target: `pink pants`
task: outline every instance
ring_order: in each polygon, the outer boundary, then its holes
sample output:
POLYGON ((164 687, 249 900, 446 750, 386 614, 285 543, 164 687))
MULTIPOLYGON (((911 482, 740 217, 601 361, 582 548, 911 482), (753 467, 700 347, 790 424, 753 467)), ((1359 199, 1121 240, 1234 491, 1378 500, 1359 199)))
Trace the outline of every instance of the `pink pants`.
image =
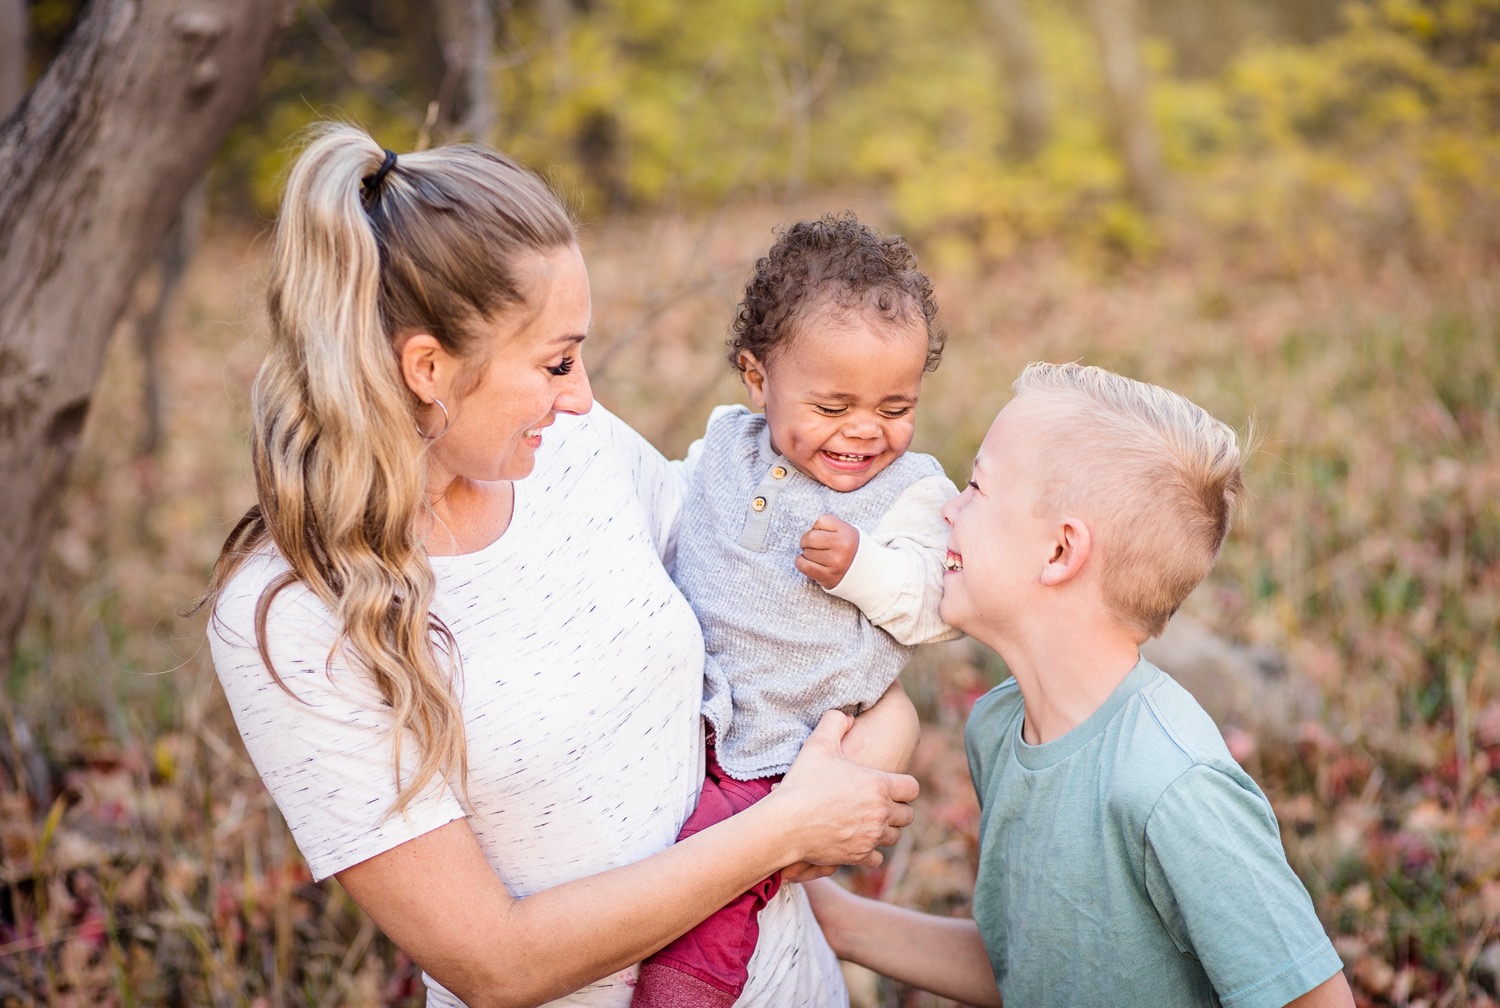
MULTIPOLYGON (((632 1008, 686 1008, 690 1006, 730 1006, 737 999, 747 982, 748 964, 758 941, 758 914, 781 887, 779 871, 735 899, 642 963, 639 980, 632 997, 632 1008)), ((712 741, 707 746, 706 777, 696 810, 689 816, 677 839, 681 840, 744 809, 767 795, 780 776, 740 781, 727 776, 718 763, 712 741)))

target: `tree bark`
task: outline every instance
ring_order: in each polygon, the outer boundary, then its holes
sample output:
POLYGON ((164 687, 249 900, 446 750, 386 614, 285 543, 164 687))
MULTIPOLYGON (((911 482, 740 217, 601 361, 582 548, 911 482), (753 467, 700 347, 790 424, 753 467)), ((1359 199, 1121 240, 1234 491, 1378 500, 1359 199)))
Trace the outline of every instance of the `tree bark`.
POLYGON ((278 34, 290 21, 294 0, 94 0, 64 47, 0 133, 0 312, 0 541, 0 669, 8 668, 34 574, 40 566, 110 333, 125 310, 138 275, 152 260, 186 195, 202 174, 259 84, 278 34))
POLYGON ((0 122, 4 121, 21 101, 26 89, 28 45, 28 16, 26 0, 0 0, 0 122))
POLYGON ((1009 91, 1009 148, 1018 160, 1028 160, 1043 149, 1050 134, 1050 111, 1047 91, 1037 44, 1022 0, 988 0, 987 5, 995 30, 1002 68, 1009 91))
POLYGON ((1109 124, 1125 167, 1127 185, 1133 199, 1148 212, 1160 209, 1164 189, 1157 136, 1149 112, 1146 73, 1141 57, 1136 0, 1089 0, 1090 20, 1099 43, 1108 101, 1109 124))

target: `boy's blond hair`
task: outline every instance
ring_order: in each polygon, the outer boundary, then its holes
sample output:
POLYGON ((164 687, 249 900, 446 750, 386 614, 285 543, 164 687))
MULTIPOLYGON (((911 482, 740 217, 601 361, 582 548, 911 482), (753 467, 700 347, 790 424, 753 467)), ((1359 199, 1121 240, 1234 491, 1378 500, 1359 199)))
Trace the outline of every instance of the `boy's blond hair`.
POLYGON ((1229 528, 1234 505, 1243 494, 1240 451, 1234 430, 1179 394, 1093 366, 1033 363, 1013 383, 1014 392, 1067 422, 1066 426, 1043 430, 1037 449, 1045 472, 1039 508, 1051 514, 1077 510, 1094 532, 1094 551, 1102 565, 1102 595, 1114 617, 1152 637, 1161 633, 1171 616, 1211 569, 1229 528))

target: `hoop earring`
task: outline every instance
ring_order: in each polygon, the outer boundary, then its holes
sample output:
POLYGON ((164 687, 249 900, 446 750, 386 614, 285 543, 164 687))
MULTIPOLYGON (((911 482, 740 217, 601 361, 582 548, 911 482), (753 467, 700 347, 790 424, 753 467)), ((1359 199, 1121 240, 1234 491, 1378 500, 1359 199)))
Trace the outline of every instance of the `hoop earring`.
POLYGON ((451 424, 451 419, 450 415, 442 401, 435 397, 432 401, 442 411, 445 421, 443 427, 437 432, 433 434, 429 434, 422 430, 420 423, 416 424, 417 433, 423 438, 430 441, 435 440, 444 435, 451 424))

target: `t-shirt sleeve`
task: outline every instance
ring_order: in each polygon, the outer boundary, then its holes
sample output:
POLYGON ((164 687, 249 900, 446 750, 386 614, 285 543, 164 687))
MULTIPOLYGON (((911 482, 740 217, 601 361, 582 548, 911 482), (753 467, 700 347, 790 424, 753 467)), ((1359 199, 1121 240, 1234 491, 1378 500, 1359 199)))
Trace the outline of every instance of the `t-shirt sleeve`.
POLYGON ((941 517, 941 508, 958 493, 947 476, 936 474, 916 481, 899 495, 873 530, 861 530, 856 555, 844 577, 828 593, 857 605, 870 621, 904 644, 915 645, 956 638, 962 634, 944 623, 938 612, 943 592, 943 562, 946 554, 947 528, 941 517))
POLYGON ((1189 769, 1174 781, 1156 803, 1146 825, 1145 871, 1148 893, 1178 949, 1199 958, 1225 1008, 1277 1008, 1314 988, 1343 967, 1316 914, 1306 891, 1286 860, 1275 818, 1262 793, 1224 771, 1200 764, 1189 769))
POLYGON ((643 437, 627 424, 602 406, 596 403, 588 416, 591 423, 599 432, 609 451, 618 458, 645 514, 658 555, 669 568, 675 555, 676 534, 683 500, 683 483, 677 465, 669 461, 643 437))
MULTIPOLYGON (((214 665, 249 754, 281 813, 317 881, 466 815, 453 790, 441 780, 427 787, 400 813, 388 814, 396 795, 391 709, 367 675, 352 668, 339 653, 328 659, 335 635, 332 615, 306 590, 295 584, 279 593, 268 614, 267 632, 270 657, 287 688, 278 685, 264 664, 254 640, 254 611, 262 582, 256 581, 237 591, 238 578, 219 599, 209 630, 214 665)), ((409 775, 417 766, 416 740, 408 737, 401 749, 403 773, 409 775)))

